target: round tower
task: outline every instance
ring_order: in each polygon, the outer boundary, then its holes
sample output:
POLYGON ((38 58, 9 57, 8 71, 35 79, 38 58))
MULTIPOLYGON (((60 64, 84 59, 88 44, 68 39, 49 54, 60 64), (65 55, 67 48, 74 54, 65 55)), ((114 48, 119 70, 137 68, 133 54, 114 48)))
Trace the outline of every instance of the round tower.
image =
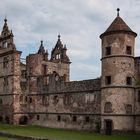
POLYGON ((112 132, 133 131, 134 129, 134 116, 133 118, 134 110, 134 51, 135 37, 138 35, 130 29, 130 28, 123 20, 119 15, 119 9, 117 9, 117 16, 107 30, 102 34, 100 36, 102 43, 102 59, 101 57, 102 65, 102 70, 101 91, 101 131, 102 133, 111 134, 112 132))

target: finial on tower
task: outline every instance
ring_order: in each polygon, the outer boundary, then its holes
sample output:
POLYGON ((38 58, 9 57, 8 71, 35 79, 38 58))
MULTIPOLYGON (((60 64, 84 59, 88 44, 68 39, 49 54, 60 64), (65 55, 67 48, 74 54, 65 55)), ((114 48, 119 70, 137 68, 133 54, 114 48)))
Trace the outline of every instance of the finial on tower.
POLYGON ((58 39, 62 38, 61 37, 60 33, 58 36, 58 39))
POLYGON ((43 40, 41 40, 41 46, 43 46, 43 40))
POLYGON ((117 15, 119 18, 119 14, 120 8, 117 8, 117 15))
POLYGON ((5 15, 4 23, 5 22, 6 24, 7 20, 7 15, 5 15))
POLYGON ((6 19, 5 17, 4 22, 7 23, 7 18, 6 19))

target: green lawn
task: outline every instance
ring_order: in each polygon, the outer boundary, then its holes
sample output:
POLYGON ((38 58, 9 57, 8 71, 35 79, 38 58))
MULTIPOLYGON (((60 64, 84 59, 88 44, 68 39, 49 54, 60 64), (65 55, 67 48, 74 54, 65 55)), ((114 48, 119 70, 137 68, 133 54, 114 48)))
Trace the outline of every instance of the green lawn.
POLYGON ((109 136, 103 135, 87 132, 72 131, 68 130, 52 129, 48 128, 44 128, 37 126, 22 126, 10 125, 0 124, 0 131, 12 133, 20 135, 29 136, 45 137, 54 139, 59 140, 140 140, 140 135, 126 135, 120 136, 122 135, 117 135, 109 136))
POLYGON ((3 137, 0 137, 0 140, 17 140, 15 139, 3 137))

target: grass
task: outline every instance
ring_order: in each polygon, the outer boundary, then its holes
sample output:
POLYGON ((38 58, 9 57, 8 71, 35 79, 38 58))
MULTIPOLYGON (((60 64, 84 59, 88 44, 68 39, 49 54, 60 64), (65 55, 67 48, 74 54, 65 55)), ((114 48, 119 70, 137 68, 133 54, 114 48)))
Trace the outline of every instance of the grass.
POLYGON ((28 136, 32 136, 43 137, 50 138, 58 140, 138 140, 140 139, 140 135, 114 135, 110 136, 102 135, 94 133, 88 132, 82 132, 78 131, 64 130, 57 129, 45 128, 37 126, 24 126, 10 125, 0 124, 0 131, 7 132, 20 135, 28 136))
POLYGON ((16 139, 3 137, 0 137, 0 140, 16 140, 16 139))

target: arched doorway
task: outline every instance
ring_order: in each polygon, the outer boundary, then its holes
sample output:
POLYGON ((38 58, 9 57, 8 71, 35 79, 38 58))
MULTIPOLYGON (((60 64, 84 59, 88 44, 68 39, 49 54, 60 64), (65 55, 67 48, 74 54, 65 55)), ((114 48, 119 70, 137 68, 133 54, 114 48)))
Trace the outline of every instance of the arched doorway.
POLYGON ((26 116, 22 116, 19 120, 19 124, 24 125, 26 125, 28 122, 28 117, 26 116))
POLYGON ((113 125, 112 120, 105 120, 105 134, 107 135, 111 135, 112 133, 112 127, 113 125))

